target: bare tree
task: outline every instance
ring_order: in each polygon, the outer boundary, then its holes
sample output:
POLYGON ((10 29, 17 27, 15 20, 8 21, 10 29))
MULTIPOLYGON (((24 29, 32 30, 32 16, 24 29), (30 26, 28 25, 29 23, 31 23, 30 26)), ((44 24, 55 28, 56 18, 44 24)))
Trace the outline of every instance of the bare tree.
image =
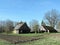
POLYGON ((47 12, 45 15, 46 23, 47 21, 49 25, 53 27, 55 27, 59 19, 59 17, 60 17, 58 12, 54 9, 52 9, 52 10, 47 12))
POLYGON ((0 21, 0 32, 4 32, 5 29, 4 24, 5 26, 5 21, 0 21))
POLYGON ((11 21, 12 20, 7 20, 5 21, 0 21, 0 32, 4 32, 8 33, 12 32, 14 27, 16 26, 17 22, 11 21))
POLYGON ((9 33, 9 32, 13 31, 13 27, 14 27, 13 21, 9 20, 6 20, 5 25, 5 32, 9 33))
POLYGON ((37 20, 33 20, 30 22, 30 26, 31 30, 32 30, 36 33, 39 32, 39 24, 37 20))

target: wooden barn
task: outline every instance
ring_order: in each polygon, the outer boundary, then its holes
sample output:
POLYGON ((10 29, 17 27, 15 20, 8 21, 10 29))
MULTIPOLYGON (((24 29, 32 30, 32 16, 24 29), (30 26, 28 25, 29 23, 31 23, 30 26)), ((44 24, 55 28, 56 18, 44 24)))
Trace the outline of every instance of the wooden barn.
POLYGON ((52 33, 55 32, 59 32, 57 30, 50 26, 40 26, 40 32, 49 32, 47 33, 52 32, 52 33))
POLYGON ((22 33, 29 33, 30 32, 30 28, 28 26, 25 22, 21 22, 19 23, 18 23, 14 29, 13 33, 19 34, 22 33))

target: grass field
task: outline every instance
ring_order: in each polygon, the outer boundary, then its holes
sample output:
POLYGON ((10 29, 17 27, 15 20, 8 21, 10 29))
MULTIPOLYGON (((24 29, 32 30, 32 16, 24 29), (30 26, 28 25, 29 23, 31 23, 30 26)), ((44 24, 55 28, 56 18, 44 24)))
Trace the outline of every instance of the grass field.
MULTIPOLYGON (((26 37, 38 36, 42 34, 45 34, 43 33, 36 33, 38 34, 33 33, 23 34, 17 34, 9 33, 8 35, 20 36, 28 36, 26 37)), ((0 33, 3 34, 8 34, 6 33, 0 33)))
POLYGON ((20 45, 60 45, 60 34, 57 34, 53 33, 48 35, 45 37, 45 38, 37 40, 37 41, 30 42, 22 44, 20 45))
MULTIPOLYGON (((16 45, 60 45, 60 33, 52 33, 48 34, 44 34, 44 38, 34 41, 27 42, 23 43, 17 44, 16 45)), ((4 40, 0 40, 0 45, 13 45, 15 44, 12 44, 4 40)), ((23 36, 27 36, 26 37, 30 35, 31 36, 35 35, 33 36, 35 36, 40 34, 19 34, 23 36)), ((41 35, 42 35, 41 33, 40 36, 41 35)))

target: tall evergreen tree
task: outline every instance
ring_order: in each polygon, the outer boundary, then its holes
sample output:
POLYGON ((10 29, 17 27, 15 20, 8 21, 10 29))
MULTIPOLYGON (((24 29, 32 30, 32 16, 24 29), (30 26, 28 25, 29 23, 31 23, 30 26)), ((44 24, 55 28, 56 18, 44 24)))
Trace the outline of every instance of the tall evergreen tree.
POLYGON ((41 25, 46 26, 45 22, 42 20, 41 25))

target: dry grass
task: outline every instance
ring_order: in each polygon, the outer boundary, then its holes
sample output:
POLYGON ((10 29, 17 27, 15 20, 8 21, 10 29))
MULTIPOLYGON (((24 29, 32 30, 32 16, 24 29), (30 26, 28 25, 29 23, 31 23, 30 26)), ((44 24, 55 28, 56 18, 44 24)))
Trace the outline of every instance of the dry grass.
MULTIPOLYGON (((45 34, 40 34, 40 35, 44 35, 43 38, 42 38, 38 40, 28 42, 16 44, 17 45, 60 45, 60 33, 51 33, 49 34, 45 33, 47 34, 43 33, 45 34)), ((0 40, 0 45, 13 45, 15 44, 11 44, 8 42, 7 44, 7 41, 2 40, 1 42, 0 40)), ((27 35, 32 35, 30 34, 26 34, 27 35)), ((26 35, 22 34, 20 35, 26 35)), ((29 36, 26 36, 26 38, 27 37, 29 36)), ((36 35, 35 33, 34 35, 36 35)), ((42 36, 38 36, 40 37, 42 36)))

